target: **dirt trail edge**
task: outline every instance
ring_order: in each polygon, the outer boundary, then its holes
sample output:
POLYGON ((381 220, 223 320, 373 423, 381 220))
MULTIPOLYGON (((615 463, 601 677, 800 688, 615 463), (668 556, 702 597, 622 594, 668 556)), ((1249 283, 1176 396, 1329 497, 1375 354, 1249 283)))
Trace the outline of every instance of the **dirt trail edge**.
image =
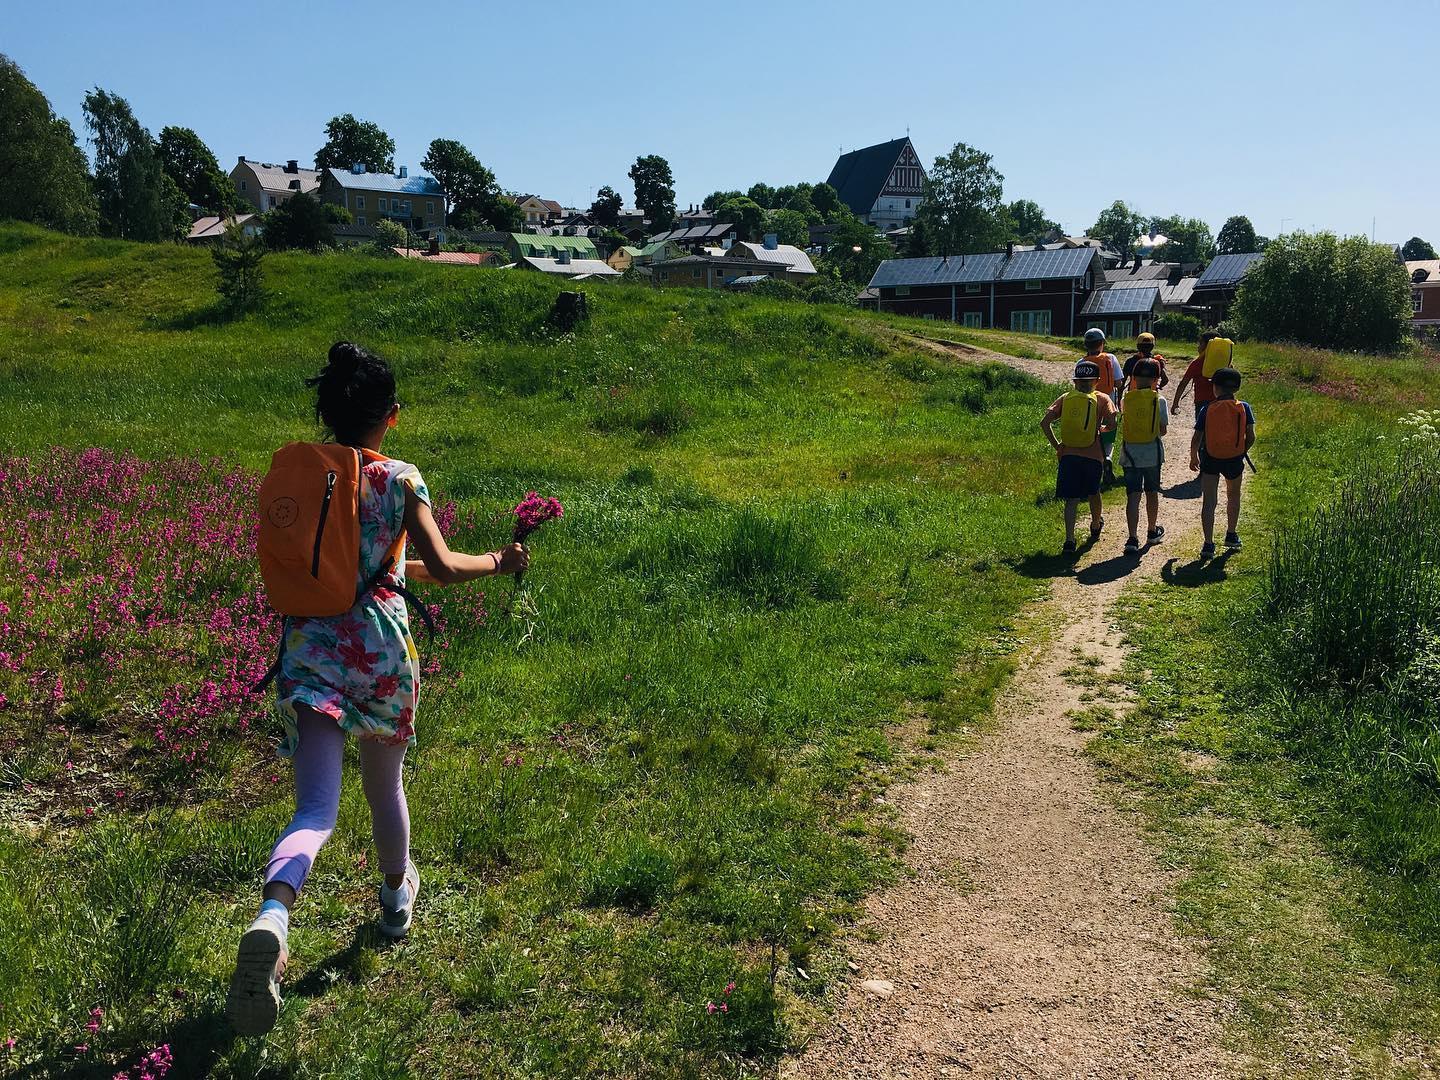
MULTIPOLYGON (((1195 995, 1207 968, 1176 934, 1169 908, 1174 881, 1154 860, 1133 817, 1117 809, 1084 751, 1087 736, 1075 730, 1066 714, 1123 661, 1122 641, 1106 613, 1124 586, 1157 575, 1168 558, 1192 559, 1198 546, 1198 487, 1187 467, 1193 413, 1188 402, 1167 436, 1161 516, 1169 535, 1137 559, 1123 557, 1124 515, 1110 510, 1103 535, 1053 587, 1038 616, 1051 631, 1022 663, 994 708, 996 727, 974 750, 887 794, 913 843, 906 855, 910 878, 871 897, 851 949, 856 972, 832 1023, 779 1072, 791 1080, 843 1077, 1217 1077, 1244 1071, 1221 1047, 1218 1006, 1195 995)), ((946 350, 954 357, 1002 362, 1056 383, 1068 376, 1069 366, 967 348, 946 350)))

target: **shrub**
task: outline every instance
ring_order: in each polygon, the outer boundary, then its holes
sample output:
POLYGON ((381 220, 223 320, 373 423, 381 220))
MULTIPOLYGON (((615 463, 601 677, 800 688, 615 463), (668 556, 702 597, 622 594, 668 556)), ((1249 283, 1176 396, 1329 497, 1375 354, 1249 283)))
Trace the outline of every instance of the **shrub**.
POLYGON ((817 282, 805 292, 804 299, 810 303, 825 303, 846 306, 855 306, 857 302, 857 291, 853 285, 828 280, 817 282))
POLYGON ((1154 331, 1157 337, 1175 340, 1197 341, 1201 331, 1201 321, 1195 316, 1177 312, 1161 314, 1154 322, 1154 331))
POLYGON ((753 286, 751 290, 752 294, 769 298, 791 301, 798 301, 805 298, 804 291, 791 282, 780 279, 767 277, 753 286))
POLYGON ((1411 321, 1410 281, 1390 246, 1372 243, 1362 237, 1337 238, 1333 233, 1324 232, 1315 234, 1295 233, 1276 238, 1267 248, 1262 259, 1251 268, 1240 287, 1232 315, 1248 337, 1270 340, 1292 340, 1329 348, 1350 349, 1392 349, 1405 341, 1411 321))
POLYGON ((381 254, 389 255, 393 254, 392 248, 406 246, 408 234, 405 228, 397 222, 382 218, 376 221, 373 226, 376 234, 373 243, 381 254))

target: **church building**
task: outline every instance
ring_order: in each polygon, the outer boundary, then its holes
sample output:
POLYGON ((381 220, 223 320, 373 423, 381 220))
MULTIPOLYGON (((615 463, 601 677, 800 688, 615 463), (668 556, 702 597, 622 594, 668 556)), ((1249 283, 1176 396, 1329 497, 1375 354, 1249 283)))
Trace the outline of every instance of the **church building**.
POLYGON ((927 174, 908 136, 846 153, 839 157, 827 180, 838 192, 842 201, 862 220, 884 231, 908 225, 920 204, 927 174))

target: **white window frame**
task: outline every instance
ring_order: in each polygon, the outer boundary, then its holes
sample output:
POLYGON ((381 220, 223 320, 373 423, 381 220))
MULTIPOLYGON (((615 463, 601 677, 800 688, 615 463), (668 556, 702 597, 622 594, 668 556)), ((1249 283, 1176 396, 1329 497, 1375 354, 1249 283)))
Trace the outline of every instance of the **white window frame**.
POLYGON ((974 282, 965 284, 965 293, 973 295, 979 294, 982 290, 982 284, 978 282, 974 282))
POLYGON ((268 197, 268 208, 272 209, 276 208, 277 204, 277 199, 273 194, 268 197))
POLYGON ((895 295, 897 298, 904 297, 908 297, 910 294, 910 285, 897 285, 895 288, 895 295))
POLYGON ((383 213, 387 211, 387 199, 381 196, 378 200, 378 210, 383 213))
POLYGON ((355 194, 355 209, 360 210, 366 209, 365 200, 365 196, 362 194, 355 194))
POLYGON ((1012 332, 1024 332, 1039 335, 1050 335, 1052 331, 1052 323, 1053 313, 1049 308, 1036 310, 1016 311, 1011 312, 1010 321, 1010 328, 1012 332))
POLYGON ((426 205, 426 213, 427 217, 433 217, 434 213, 434 204, 433 200, 427 200, 426 205))
POLYGON ((962 320, 963 326, 968 329, 978 329, 983 328, 983 315, 979 312, 964 312, 962 320))
POLYGON ((1025 282, 1025 291, 1039 291, 1042 287, 1042 281, 1035 279, 1030 279, 1025 282))
POLYGON ((367 223, 365 216, 361 215, 356 218, 356 224, 360 226, 365 226, 367 223))
POLYGON ((242 192, 247 190, 247 181, 243 179, 239 183, 239 188, 242 192))
POLYGON ((1120 340, 1135 336, 1135 322, 1133 319, 1111 320, 1111 337, 1120 340))
POLYGON ((1421 313, 1423 306, 1423 292, 1417 289, 1412 291, 1412 315, 1417 315, 1421 313))

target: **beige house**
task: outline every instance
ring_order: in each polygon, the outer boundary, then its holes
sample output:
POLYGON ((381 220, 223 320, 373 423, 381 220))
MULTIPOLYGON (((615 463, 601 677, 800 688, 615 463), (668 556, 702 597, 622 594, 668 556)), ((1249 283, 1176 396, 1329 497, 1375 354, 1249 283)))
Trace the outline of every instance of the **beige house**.
POLYGON ((641 249, 633 246, 621 246, 611 253, 605 261, 613 268, 622 273, 630 268, 634 263, 635 257, 641 253, 641 249))
POLYGON ((240 196, 261 212, 273 209, 298 193, 315 195, 320 185, 320 173, 316 170, 299 168, 297 160, 291 159, 283 165, 253 161, 241 156, 230 174, 230 178, 240 196))
MULTIPOLYGON (((224 235, 231 219, 221 216, 210 215, 196 219, 186 239, 192 243, 212 243, 221 239, 224 235)), ((259 214, 248 213, 235 216, 233 220, 246 236, 257 236, 263 232, 262 220, 259 214)))
POLYGON ((372 225, 382 219, 394 221, 414 232, 439 228, 445 224, 445 194, 436 180, 427 176, 409 176, 407 167, 401 166, 396 174, 369 172, 363 164, 356 164, 348 170, 325 169, 318 192, 322 201, 342 206, 349 210, 356 226, 372 225))
POLYGON ((525 225, 547 226, 559 223, 565 216, 564 208, 557 201, 542 199, 533 195, 527 195, 517 200, 517 204, 524 215, 525 225))
POLYGON ((774 234, 767 234, 761 243, 741 241, 732 245, 727 254, 731 258, 774 264, 784 269, 784 277, 789 280, 801 282, 813 279, 817 272, 808 254, 796 246, 779 244, 774 234))

